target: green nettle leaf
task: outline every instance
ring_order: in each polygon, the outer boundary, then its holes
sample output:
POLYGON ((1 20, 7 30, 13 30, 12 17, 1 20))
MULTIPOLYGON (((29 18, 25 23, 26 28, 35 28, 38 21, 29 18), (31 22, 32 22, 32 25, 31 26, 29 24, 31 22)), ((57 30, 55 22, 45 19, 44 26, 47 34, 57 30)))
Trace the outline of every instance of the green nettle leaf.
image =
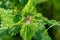
POLYGON ((36 24, 34 23, 30 23, 32 24, 26 25, 26 24, 22 26, 22 28, 20 32, 20 33, 23 38, 23 40, 31 40, 31 39, 34 34, 38 29, 36 24))
MULTIPOLYGON (((41 3, 48 2, 48 0, 7 0, 5 1, 5 0, 1 0, 0 3, 2 5, 1 7, 3 8, 0 8, 0 40, 52 40, 51 37, 49 36, 49 34, 48 34, 48 29, 50 29, 51 27, 53 27, 53 26, 60 26, 60 23, 55 20, 48 20, 48 18, 45 18, 42 14, 43 14, 38 12, 38 11, 36 7, 36 5, 41 3), (49 27, 47 28, 45 27, 47 24, 49 27), (5 7, 2 7, 2 6, 5 6, 5 7), (2 1, 3 3, 1 3, 2 1), (3 4, 5 4, 3 5, 3 4), (9 6, 11 6, 9 7, 9 6), (6 8, 7 7, 7 9, 6 8), (11 9, 10 8, 11 7, 11 9), (19 34, 17 35, 17 34, 19 34), (5 9, 4 8, 5 8, 5 9), (9 8, 9 9, 8 8, 9 8), (18 36, 18 37, 17 37, 18 36)), ((56 2, 53 3, 55 5, 56 2)), ((58 4, 58 5, 60 5, 58 4)), ((55 0, 56 1, 56 0, 55 0)), ((56 6, 57 7, 57 6, 56 6)), ((42 12, 43 12, 43 11, 42 12)))
POLYGON ((23 14, 21 15, 25 15, 25 12, 27 14, 33 11, 34 8, 35 10, 35 5, 43 2, 46 2, 46 0, 41 1, 41 0, 40 1, 38 0, 37 1, 35 0, 31 1, 33 0, 29 0, 23 9, 21 13, 23 14))
POLYGON ((22 31, 21 29, 20 33, 23 38, 23 40, 31 40, 30 36, 31 34, 30 35, 30 31, 29 27, 25 26, 23 26, 22 31))
POLYGON ((45 40, 45 38, 43 38, 42 32, 43 32, 45 28, 43 24, 40 23, 36 25, 39 25, 37 27, 38 29, 35 33, 34 38, 33 36, 34 40, 43 40, 44 39, 45 40))
POLYGON ((13 20, 14 16, 13 15, 13 10, 9 10, 8 8, 8 10, 1 8, 0 7, 0 12, 1 16, 0 14, 1 18, 0 30, 1 28, 0 32, 1 30, 0 37, 1 37, 6 34, 10 34, 11 36, 15 35, 20 31, 21 25, 15 25, 14 21, 13 20))
POLYGON ((2 28, 0 28, 0 39, 3 35, 7 34, 8 30, 8 28, 6 27, 2 28))
POLYGON ((33 35, 34 40, 42 40, 42 38, 41 31, 37 31, 34 36, 33 35))
POLYGON ((0 10, 1 18, 2 21, 1 22, 1 27, 12 27, 14 25, 13 18, 14 16, 12 14, 13 10, 8 10, 8 11, 4 9, 1 9, 0 7, 1 12, 0 10))
POLYGON ((11 36, 15 35, 19 33, 21 29, 21 25, 13 25, 15 26, 11 26, 13 27, 9 29, 8 34, 12 35, 11 36))

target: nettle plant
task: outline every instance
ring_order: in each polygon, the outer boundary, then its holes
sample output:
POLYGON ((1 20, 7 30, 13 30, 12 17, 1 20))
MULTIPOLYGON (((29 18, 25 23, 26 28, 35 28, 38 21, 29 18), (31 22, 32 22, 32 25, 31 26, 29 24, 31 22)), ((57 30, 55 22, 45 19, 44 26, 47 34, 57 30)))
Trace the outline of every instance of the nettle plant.
POLYGON ((60 23, 55 20, 47 20, 49 19, 45 17, 41 14, 43 13, 38 13, 36 8, 35 5, 48 1, 49 0, 36 0, 38 1, 34 0, 27 0, 29 1, 25 4, 24 8, 22 5, 23 9, 20 10, 20 12, 15 12, 19 10, 13 9, 8 9, 0 8, 0 40, 48 40, 52 40, 50 36, 48 34, 48 28, 49 29, 54 26, 57 25, 55 26, 60 26, 60 23), (19 39, 17 37, 13 37, 18 34, 19 34, 21 34, 17 36, 19 36, 19 39), (45 25, 49 25, 49 27, 47 28, 46 29, 45 25))

